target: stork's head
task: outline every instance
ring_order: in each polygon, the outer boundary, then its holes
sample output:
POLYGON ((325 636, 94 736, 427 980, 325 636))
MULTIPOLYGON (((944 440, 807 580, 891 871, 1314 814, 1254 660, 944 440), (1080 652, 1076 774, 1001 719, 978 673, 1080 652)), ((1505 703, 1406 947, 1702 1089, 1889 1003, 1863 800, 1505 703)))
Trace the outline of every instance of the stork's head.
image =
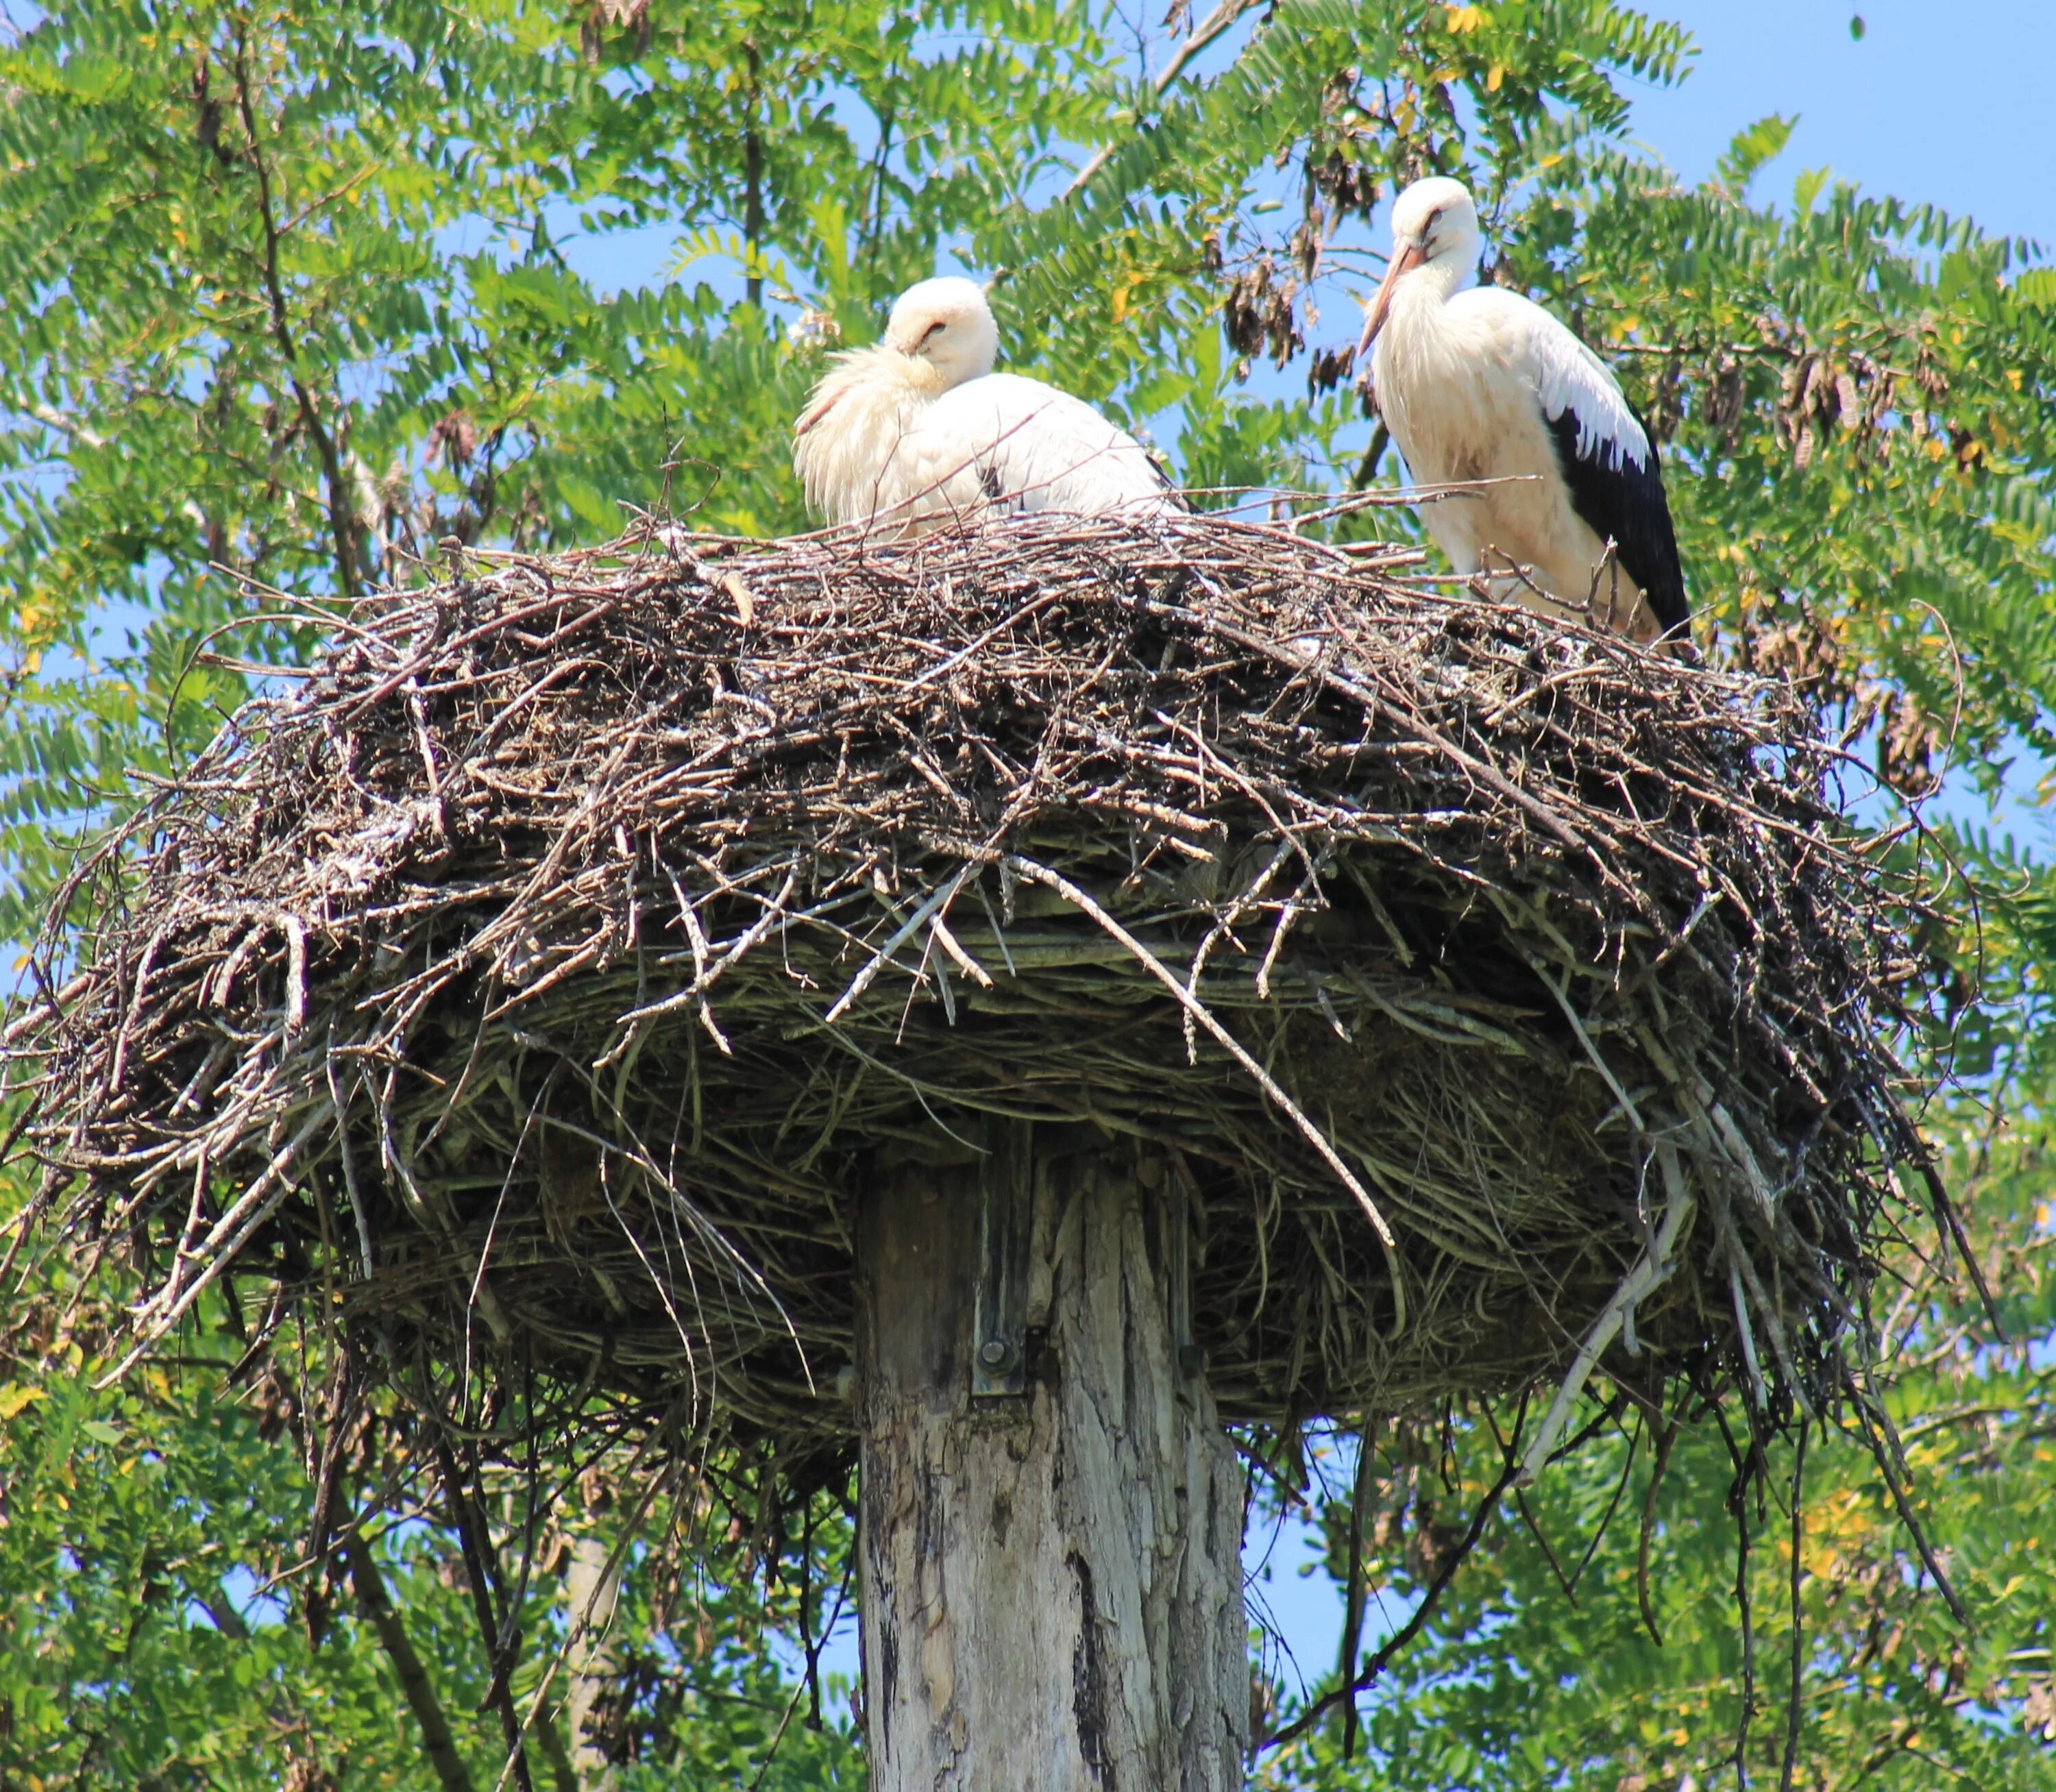
POLYGON ((975 282, 958 276, 922 281, 904 292, 893 307, 884 337, 878 343, 838 354, 794 424, 797 461, 809 483, 809 502, 816 502, 817 481, 805 468, 824 465, 820 437, 863 432, 862 417, 884 417, 895 435, 904 426, 904 406, 931 401, 949 389, 991 371, 997 350, 997 328, 983 290, 975 282), (860 392, 870 394, 873 402, 852 407, 844 402, 860 392), (824 431, 820 428, 833 413, 839 422, 824 431))
POLYGON ((1418 268, 1436 281, 1445 297, 1476 261, 1480 233, 1475 205, 1465 186, 1453 179, 1435 176, 1412 183, 1396 200, 1392 215, 1393 250, 1386 277, 1370 311, 1358 354, 1367 350, 1384 322, 1399 283, 1418 268))
POLYGON ((997 326, 981 286, 969 279, 951 276, 927 279, 908 289, 894 305, 884 338, 886 346, 932 364, 943 390, 991 371, 998 347, 997 326))
POLYGON ((1461 269, 1474 261, 1480 229, 1472 196, 1461 182, 1448 177, 1435 176, 1420 180, 1410 185, 1396 200, 1391 219, 1395 259, 1412 253, 1421 263, 1450 261, 1461 269))

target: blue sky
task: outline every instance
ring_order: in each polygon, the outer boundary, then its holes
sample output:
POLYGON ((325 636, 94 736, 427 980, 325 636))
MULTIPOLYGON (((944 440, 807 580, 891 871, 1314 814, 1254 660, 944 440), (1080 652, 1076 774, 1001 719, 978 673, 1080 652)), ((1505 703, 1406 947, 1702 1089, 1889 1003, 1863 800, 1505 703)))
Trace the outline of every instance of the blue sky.
POLYGON ((1686 26, 1702 46, 1697 69, 1678 89, 1640 88, 1634 134, 1691 180, 1703 177, 1736 128, 1772 112, 1800 119, 1790 144, 1758 179, 1763 197, 1783 195, 1800 170, 1827 165, 1871 193, 1930 203, 1973 217, 1991 232, 2035 237, 2056 253, 2056 102, 2048 84, 2056 65, 2056 7, 2047 0, 1991 0, 1979 6, 1943 4, 1941 0, 1672 0, 1648 10, 1686 26), (1860 41, 1852 38, 1849 20, 1860 13, 1866 26, 1860 41))

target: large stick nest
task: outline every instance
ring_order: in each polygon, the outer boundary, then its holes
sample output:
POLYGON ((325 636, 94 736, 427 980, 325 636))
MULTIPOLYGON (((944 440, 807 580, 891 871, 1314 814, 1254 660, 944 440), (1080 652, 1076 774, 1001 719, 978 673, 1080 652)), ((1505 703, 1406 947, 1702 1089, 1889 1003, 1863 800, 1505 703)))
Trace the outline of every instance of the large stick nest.
POLYGON ((138 1338, 162 1336, 225 1265, 322 1297, 378 1348, 500 1364, 789 1445, 844 1447, 856 1198, 896 1161, 977 1140, 981 1116, 1032 1119, 1168 1165, 1194 1214, 1192 1323, 1226 1415, 1273 1424, 1607 1367, 1633 1381, 1680 1368, 1751 1383, 1759 1400, 1838 1383, 1901 1166, 1925 1167, 1892 1043, 1931 995, 1908 933, 1919 892, 1837 817, 1834 755, 1789 690, 1440 589, 1271 528, 1184 516, 1143 528, 1047 519, 906 546, 656 536, 556 561, 498 555, 479 576, 363 599, 334 622, 332 647, 291 694, 255 699, 79 874, 45 942, 44 996, 14 1028, 15 1078, 37 1091, 29 1137, 81 1239, 130 1238, 152 1276, 138 1338))

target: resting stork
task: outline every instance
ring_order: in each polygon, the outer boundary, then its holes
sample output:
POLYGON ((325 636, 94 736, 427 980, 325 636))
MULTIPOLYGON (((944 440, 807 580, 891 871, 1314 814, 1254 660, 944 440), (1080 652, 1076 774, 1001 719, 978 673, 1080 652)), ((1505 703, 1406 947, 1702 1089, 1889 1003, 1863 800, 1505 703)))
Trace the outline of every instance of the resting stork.
POLYGON ((945 277, 919 283, 896 301, 881 343, 838 355, 794 425, 794 462, 811 509, 834 525, 876 520, 896 533, 915 534, 954 520, 1037 511, 1141 515, 1183 508, 1158 468, 1137 441, 1080 399, 1035 379, 991 371, 998 346, 997 327, 981 287, 967 278, 945 277))
POLYGON ((1410 184, 1394 207, 1392 260, 1367 317, 1358 355, 1374 344, 1377 404, 1417 484, 1508 481, 1428 504, 1427 528, 1459 572, 1489 574, 1494 590, 1549 614, 1581 615, 1643 638, 1686 632, 1689 615, 1674 535, 1655 449, 1610 370, 1560 321, 1526 298, 1497 287, 1457 290, 1478 258, 1479 229, 1473 199, 1459 181, 1434 176, 1410 184))

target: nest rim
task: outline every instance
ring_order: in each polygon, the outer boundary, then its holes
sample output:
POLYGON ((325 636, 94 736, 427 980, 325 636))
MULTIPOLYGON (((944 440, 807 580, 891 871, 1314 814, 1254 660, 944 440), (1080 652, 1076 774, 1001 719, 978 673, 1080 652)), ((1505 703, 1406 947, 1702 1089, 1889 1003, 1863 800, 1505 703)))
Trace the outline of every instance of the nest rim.
POLYGON ((1224 1262, 1304 1228, 1292 1263, 1317 1311, 1282 1331, 1221 1273, 1193 1292, 1224 1414, 1259 1427, 1548 1376, 1558 1384, 1534 1460, 1560 1438, 1584 1378, 1627 1350, 1653 1369, 1710 1363, 1761 1409, 1832 1395, 1904 1170, 1931 1177, 1892 1036, 1921 1015, 1926 970, 1908 941, 1922 887, 1839 818, 1833 757, 1793 692, 1394 574, 1400 551, 1347 552, 1251 523, 1182 516, 1147 523, 1042 519, 892 547, 817 537, 759 544, 652 529, 563 560, 474 553, 457 577, 365 599, 295 693, 260 696, 80 871, 41 949, 45 982, 81 943, 61 919, 82 892, 105 907, 73 976, 10 1027, 10 1079, 36 1090, 23 1133, 77 1235, 136 1228, 172 1249, 134 1319, 140 1355, 231 1265, 300 1284, 336 1276, 374 1354, 488 1332, 536 1356, 536 1291, 576 1280, 579 1336, 539 1352, 566 1383, 646 1398, 712 1365, 693 1426, 847 1441, 853 1419, 832 1388, 848 1325, 819 1290, 851 1252, 848 1196, 879 1146, 955 1111, 1088 1123, 1192 1158, 1200 1210, 1224 1215, 1267 1176, 1284 1188, 1273 1226, 1221 1227, 1224 1262), (653 1049, 692 1058, 693 1161, 707 1140, 702 1064, 771 1066, 802 1095, 820 1072, 782 1031, 872 1057, 915 1040, 891 1099, 868 1099, 867 1144, 817 1134, 805 1170, 833 1161, 797 1207, 680 1194, 677 1152, 555 1110, 567 1062, 626 1086, 653 1049), (966 1062, 977 1024, 1032 1030, 994 989, 1043 979, 1042 1055, 1085 1023, 1154 1025, 1196 1074, 1143 1059, 1178 1125, 1095 1093, 1005 1102, 991 1084, 922 1086, 927 1066, 966 1062), (1389 1104, 1472 1125, 1513 1089, 1531 1116, 1523 1149, 1485 1152, 1471 1181, 1533 1246, 1449 1294, 1481 1228, 1392 1167, 1390 1134, 1335 1121, 1336 1075, 1308 1070, 1323 1040, 1389 1104), (1394 1369, 1408 1335, 1528 1285, 1523 1325, 1477 1324, 1434 1375, 1394 1369), (670 1247, 749 1311, 693 1331, 654 1258, 670 1247), (386 975, 454 914, 457 971, 386 975), (496 1206, 450 1141, 476 1118, 480 1161, 506 1160, 496 1206), (656 995, 640 928, 674 894, 656 995), (685 792, 644 865, 635 821, 685 792), (855 820, 824 793, 853 768, 872 806, 855 820), (1445 1094, 1460 1066, 1486 1094, 1437 1105, 1406 1078, 1445 1094), (603 1207, 630 1248, 583 1247, 603 1207), (804 1209, 820 1239, 766 1244, 804 1209), (1252 1370, 1217 1348, 1246 1320, 1252 1370), (1588 1170, 1604 1226, 1568 1201, 1588 1170), (595 1348, 625 1302, 642 1329, 595 1348), (1448 961, 1486 941, 1490 977, 1448 961), (1514 1183, 1554 1175, 1556 1211, 1514 1183), (1018 932, 1031 889, 1058 906, 1018 932), (1803 922, 1797 945, 1749 912, 1803 922), (397 1078, 441 1066, 395 1107, 397 1078), (1218 1115, 1180 1131, 1210 1093, 1218 1115))

